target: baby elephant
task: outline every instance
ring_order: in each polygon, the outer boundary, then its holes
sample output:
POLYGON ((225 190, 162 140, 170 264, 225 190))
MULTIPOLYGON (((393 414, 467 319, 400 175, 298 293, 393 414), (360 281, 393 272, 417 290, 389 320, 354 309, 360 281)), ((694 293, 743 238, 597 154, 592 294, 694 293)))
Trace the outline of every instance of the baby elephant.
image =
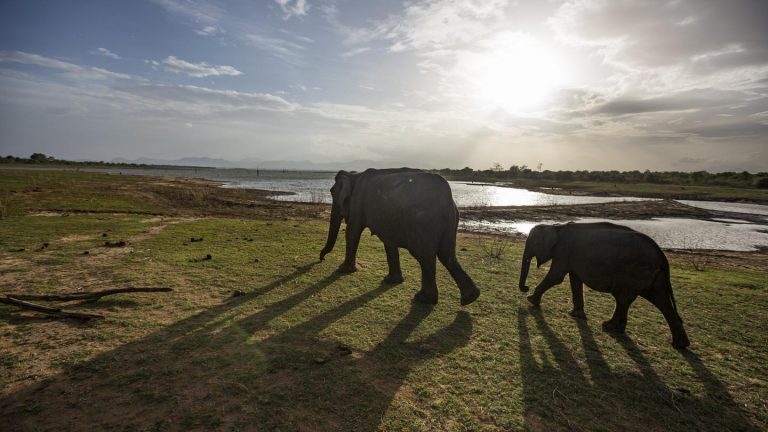
POLYGON ((647 299, 663 313, 672 333, 672 345, 677 348, 686 348, 689 342, 682 320, 678 314, 670 280, 669 264, 666 257, 657 244, 650 237, 624 226, 608 223, 569 223, 561 225, 537 225, 530 231, 523 255, 519 286, 521 291, 526 292, 530 289, 525 284, 531 260, 535 255, 538 267, 552 259, 550 270, 528 298, 533 305, 538 306, 542 296, 549 288, 562 282, 568 273, 572 290, 573 308, 571 315, 584 319, 583 283, 597 291, 610 293, 615 297, 616 305, 612 318, 602 324, 605 331, 623 333, 626 326, 628 309, 637 296, 647 299))

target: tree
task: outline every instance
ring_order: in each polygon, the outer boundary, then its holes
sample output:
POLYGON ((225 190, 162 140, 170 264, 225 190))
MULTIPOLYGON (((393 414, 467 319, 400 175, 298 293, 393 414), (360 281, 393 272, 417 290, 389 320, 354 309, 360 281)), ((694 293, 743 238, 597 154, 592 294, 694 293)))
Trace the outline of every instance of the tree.
POLYGON ((42 153, 33 153, 29 158, 32 162, 37 163, 41 163, 46 162, 53 161, 56 159, 54 158, 46 155, 42 153))

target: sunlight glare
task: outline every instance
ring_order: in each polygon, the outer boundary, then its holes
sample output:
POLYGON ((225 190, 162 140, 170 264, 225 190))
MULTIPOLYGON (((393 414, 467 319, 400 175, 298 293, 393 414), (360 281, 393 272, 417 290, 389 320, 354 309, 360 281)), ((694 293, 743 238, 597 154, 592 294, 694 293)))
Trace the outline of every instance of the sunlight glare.
POLYGON ((505 34, 495 38, 486 51, 472 55, 467 64, 464 72, 469 84, 469 90, 483 108, 495 109, 500 108, 510 111, 529 109, 542 104, 561 82, 561 68, 554 56, 529 36, 517 34, 505 34))

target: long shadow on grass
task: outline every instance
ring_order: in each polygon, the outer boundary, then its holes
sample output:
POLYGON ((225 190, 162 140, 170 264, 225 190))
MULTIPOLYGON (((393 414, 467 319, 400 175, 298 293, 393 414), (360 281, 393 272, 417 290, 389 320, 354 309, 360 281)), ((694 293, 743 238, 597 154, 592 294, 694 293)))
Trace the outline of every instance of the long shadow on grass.
POLYGON ((546 321, 543 314, 535 309, 521 308, 518 315, 519 342, 524 408, 523 414, 528 430, 619 430, 632 431, 711 430, 758 431, 741 409, 729 396, 724 387, 693 353, 683 354, 692 370, 708 391, 702 399, 668 387, 659 376, 634 342, 627 337, 616 338, 641 373, 612 370, 598 347, 589 324, 582 320, 574 320, 580 335, 586 363, 559 338, 546 321), (536 343, 538 336, 542 336, 546 344, 536 343), (535 322, 535 329, 529 329, 530 321, 535 322))
POLYGON ((368 352, 356 352, 340 342, 322 336, 321 332, 330 325, 385 293, 390 287, 383 285, 322 312, 311 314, 308 319, 287 329, 277 330, 272 321, 300 306, 316 294, 332 286, 340 276, 332 274, 305 287, 293 287, 296 279, 310 270, 311 266, 298 269, 289 275, 235 299, 178 322, 149 336, 98 356, 51 379, 0 398, 0 430, 203 430, 226 429, 252 430, 299 429, 324 430, 372 430, 378 427, 409 373, 424 361, 446 354, 468 342, 472 328, 471 317, 465 312, 458 313, 452 323, 421 340, 408 341, 410 335, 431 312, 431 307, 413 304, 387 335, 368 352), (265 305, 256 302, 259 295, 284 291, 284 298, 265 305))

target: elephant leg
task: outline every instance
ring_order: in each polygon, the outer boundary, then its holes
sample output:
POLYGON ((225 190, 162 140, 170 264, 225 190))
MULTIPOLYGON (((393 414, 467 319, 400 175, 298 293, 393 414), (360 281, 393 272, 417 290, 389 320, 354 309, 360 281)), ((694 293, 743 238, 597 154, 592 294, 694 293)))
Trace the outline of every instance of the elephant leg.
POLYGON ((527 297, 528 301, 535 306, 539 307, 541 298, 545 292, 555 285, 562 283, 567 272, 557 269, 554 263, 553 264, 549 271, 542 281, 537 286, 532 294, 527 297))
POLYGON ((586 317, 584 310, 583 287, 583 282, 576 276, 572 273, 569 273, 569 278, 571 287, 573 308, 570 313, 571 316, 579 318, 585 319, 586 317))
POLYGON ((455 242, 453 248, 443 248, 438 253, 438 257, 443 266, 447 269, 459 288, 461 295, 461 305, 467 305, 475 301, 480 296, 480 291, 467 273, 463 269, 459 263, 455 255, 455 242))
POLYGON ((416 256, 416 258, 420 265, 422 273, 422 278, 421 289, 414 297, 414 301, 429 304, 437 304, 438 300, 438 295, 436 283, 436 258, 435 254, 423 254, 416 256))
POLYGON ((690 345, 688 337, 683 325, 682 321, 676 311, 669 295, 661 294, 656 289, 640 294, 657 307, 663 314, 672 334, 672 345, 676 348, 683 349, 690 345))
POLYGON ((356 224, 348 224, 347 227, 345 236, 346 242, 346 253, 344 262, 339 266, 338 271, 344 273, 349 273, 357 271, 356 264, 356 255, 361 235, 364 228, 356 224))
POLYGON ((614 294, 616 304, 613 315, 609 320, 602 323, 602 326, 605 331, 622 334, 625 332, 627 321, 627 316, 629 308, 637 296, 633 295, 623 296, 614 294))
POLYGON ((398 248, 394 246, 385 243, 384 245, 387 258, 388 268, 388 273, 383 282, 390 284, 398 284, 404 281, 402 274, 400 265, 399 252, 398 248))

